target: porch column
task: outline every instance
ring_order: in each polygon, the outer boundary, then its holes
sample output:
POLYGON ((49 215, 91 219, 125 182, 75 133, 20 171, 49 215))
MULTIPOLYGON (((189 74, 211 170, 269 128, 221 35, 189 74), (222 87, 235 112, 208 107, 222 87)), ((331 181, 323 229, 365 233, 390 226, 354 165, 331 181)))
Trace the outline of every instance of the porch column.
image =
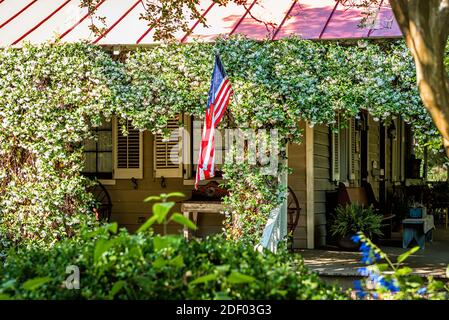
POLYGON ((307 249, 314 249, 315 220, 315 202, 314 197, 315 193, 314 189, 314 129, 310 125, 310 123, 307 123, 305 129, 305 136, 306 158, 306 214, 307 236, 307 249))
MULTIPOLYGON (((287 196, 282 203, 280 213, 280 238, 283 239, 287 236, 288 232, 287 222, 288 220, 287 213, 288 215, 287 205, 288 207, 287 200, 288 202, 287 196)), ((287 188, 288 186, 288 172, 284 172, 279 175, 279 182, 283 187, 287 188)), ((283 167, 288 165, 288 160, 283 158, 282 163, 283 167)), ((286 148, 286 152, 288 152, 288 145, 286 148)))

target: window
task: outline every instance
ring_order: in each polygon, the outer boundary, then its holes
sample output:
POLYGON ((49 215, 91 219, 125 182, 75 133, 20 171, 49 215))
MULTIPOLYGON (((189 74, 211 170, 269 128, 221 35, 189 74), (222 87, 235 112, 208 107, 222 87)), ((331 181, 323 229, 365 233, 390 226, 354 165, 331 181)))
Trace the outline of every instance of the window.
POLYGON ((113 157, 112 134, 112 122, 106 122, 99 127, 93 129, 95 137, 84 142, 84 165, 85 163, 83 174, 91 178, 104 179, 112 179, 113 175, 113 157))
MULTIPOLYGON (((154 168, 154 178, 162 177, 169 178, 183 178, 188 181, 195 179, 201 140, 203 121, 197 120, 190 116, 185 115, 180 117, 183 123, 183 127, 180 131, 180 120, 177 118, 170 119, 167 124, 170 134, 167 138, 160 134, 155 134, 153 140, 154 168)), ((229 141, 226 130, 222 129, 215 129, 215 177, 219 178, 223 176, 222 168, 228 147, 229 141)))
POLYGON ((92 129, 95 137, 84 142, 84 167, 83 174, 91 178, 104 179, 102 180, 113 179, 129 179, 134 178, 139 179, 143 179, 143 158, 142 145, 143 137, 142 133, 131 125, 130 121, 126 121, 124 124, 120 124, 115 118, 111 121, 105 122, 99 127, 92 129), (124 135, 122 129, 122 125, 126 127, 128 134, 124 135))

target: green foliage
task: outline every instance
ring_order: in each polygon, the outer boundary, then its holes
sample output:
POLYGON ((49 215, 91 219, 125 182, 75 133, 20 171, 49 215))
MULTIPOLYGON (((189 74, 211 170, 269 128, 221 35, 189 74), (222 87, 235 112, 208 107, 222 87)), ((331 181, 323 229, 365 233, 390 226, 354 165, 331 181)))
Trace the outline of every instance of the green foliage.
POLYGON ((61 238, 73 236, 79 229, 81 225, 93 225, 93 219, 88 207, 92 200, 85 190, 89 182, 78 174, 82 168, 82 141, 90 137, 89 128, 100 124, 103 119, 108 118, 120 108, 126 108, 127 94, 121 83, 126 76, 119 64, 114 62, 101 48, 82 44, 44 46, 37 47, 27 46, 21 49, 6 48, 0 50, 0 195, 0 248, 20 244, 45 244, 50 245, 61 238))
POLYGON ((381 231, 382 215, 375 212, 372 206, 365 208, 363 206, 353 203, 343 206, 336 207, 333 223, 331 227, 331 232, 333 235, 346 236, 351 236, 355 234, 359 231, 369 235, 370 239, 374 235, 382 235, 381 231))
MULTIPOLYGON (((315 42, 291 38, 278 41, 254 41, 238 37, 219 39, 214 44, 162 45, 130 52, 124 61, 116 61, 99 47, 87 44, 49 44, 38 46, 25 45, 22 49, 6 48, 0 50, 0 192, 0 252, 12 245, 32 243, 52 244, 59 239, 74 236, 82 225, 93 224, 89 210, 92 199, 85 191, 88 181, 79 174, 82 169, 82 142, 91 136, 91 129, 115 114, 121 119, 130 119, 135 127, 157 133, 165 133, 167 120, 182 113, 203 117, 213 62, 213 53, 219 51, 235 93, 229 108, 233 118, 222 122, 222 126, 256 129, 278 129, 281 158, 285 158, 285 148, 288 142, 300 142, 302 133, 298 125, 299 120, 309 121, 310 125, 334 123, 337 110, 344 116, 356 116, 361 108, 368 109, 377 119, 386 121, 399 115, 413 124, 417 132, 428 133, 430 120, 418 97, 413 62, 403 41, 367 42, 362 45, 344 45, 333 42, 315 42)), ((235 220, 229 220, 229 238, 238 238, 246 234, 256 242, 271 210, 280 202, 282 190, 275 177, 264 174, 258 163, 230 165, 224 168, 231 196, 226 201, 235 220)))
POLYGON ((290 254, 282 249, 277 255, 267 251, 260 253, 247 243, 227 241, 223 236, 210 237, 204 240, 187 241, 179 236, 155 236, 150 232, 142 232, 131 235, 123 228, 116 234, 109 232, 115 228, 105 226, 96 231, 94 236, 90 233, 83 233, 79 242, 72 239, 62 240, 49 249, 39 248, 20 249, 9 253, 4 264, 0 268, 0 298, 25 299, 230 299, 345 299, 344 295, 336 288, 323 284, 316 274, 309 273, 299 256, 290 254), (76 265, 80 271, 80 290, 70 290, 65 287, 67 265, 76 265))
POLYGON ((164 225, 164 230, 163 234, 166 235, 167 223, 171 221, 175 222, 185 227, 195 230, 197 229, 197 226, 190 220, 179 213, 172 213, 170 218, 166 219, 168 214, 175 204, 175 202, 167 202, 166 199, 173 197, 185 197, 184 193, 178 192, 175 192, 167 194, 163 193, 158 196, 152 196, 148 197, 143 201, 146 202, 157 200, 162 200, 162 202, 158 202, 153 205, 152 210, 153 216, 148 219, 136 232, 143 232, 150 228, 156 222, 164 225))
POLYGON ((425 299, 438 300, 445 300, 449 299, 449 284, 435 279, 430 276, 424 278, 414 274, 412 269, 405 265, 406 260, 412 255, 418 251, 420 247, 415 247, 400 255, 394 263, 386 254, 361 232, 354 237, 356 241, 361 243, 361 250, 365 258, 369 256, 374 259, 364 259, 365 263, 370 264, 363 268, 359 269, 359 273, 367 277, 364 283, 356 282, 356 292, 359 298, 367 299, 398 300, 421 300, 425 299))

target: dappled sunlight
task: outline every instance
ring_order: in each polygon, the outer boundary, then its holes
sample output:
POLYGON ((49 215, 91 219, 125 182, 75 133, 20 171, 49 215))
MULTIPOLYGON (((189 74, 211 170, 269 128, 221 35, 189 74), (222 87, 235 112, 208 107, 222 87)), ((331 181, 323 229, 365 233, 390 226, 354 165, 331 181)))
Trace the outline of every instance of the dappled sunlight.
MULTIPOLYGON (((360 260, 361 256, 361 252, 353 252, 333 250, 304 250, 295 251, 302 256, 307 267, 321 275, 332 276, 358 276, 357 269, 363 266, 360 260)), ((417 252, 408 258, 405 265, 413 269, 415 274, 422 276, 432 276, 438 278, 446 278, 446 269, 449 264, 449 229, 438 229, 435 233, 435 238, 433 242, 426 244, 426 248, 417 252)), ((408 250, 401 247, 383 246, 379 247, 394 261, 400 255, 408 250)))

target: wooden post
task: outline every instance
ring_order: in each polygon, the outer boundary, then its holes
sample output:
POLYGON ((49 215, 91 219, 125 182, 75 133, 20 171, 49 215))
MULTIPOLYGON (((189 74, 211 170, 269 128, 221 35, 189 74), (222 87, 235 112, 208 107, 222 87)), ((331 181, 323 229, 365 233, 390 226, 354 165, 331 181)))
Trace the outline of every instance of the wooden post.
POLYGON ((315 216, 314 183, 314 130, 308 122, 305 129, 306 165, 306 196, 307 232, 307 249, 314 249, 315 225, 315 216))
POLYGON ((427 179, 428 171, 428 149, 427 144, 424 148, 424 153, 423 170, 423 177, 425 181, 427 179))
MULTIPOLYGON (((184 225, 183 230, 183 234, 184 238, 189 239, 189 230, 186 225, 185 227, 184 225)), ((188 211, 183 211, 183 214, 185 218, 190 219, 190 212, 188 211)))
MULTIPOLYGON (((287 227, 287 223, 288 219, 287 214, 288 209, 287 206, 288 206, 287 201, 287 197, 286 197, 283 202, 281 206, 280 217, 280 226, 281 230, 280 231, 281 239, 285 238, 286 237, 288 232, 287 227)), ((282 172, 279 177, 279 180, 280 184, 286 188, 288 187, 288 173, 286 172, 282 172)), ((283 167, 288 165, 288 160, 284 159, 283 158, 282 163, 283 167)), ((286 151, 288 154, 288 146, 286 146, 286 151)))

